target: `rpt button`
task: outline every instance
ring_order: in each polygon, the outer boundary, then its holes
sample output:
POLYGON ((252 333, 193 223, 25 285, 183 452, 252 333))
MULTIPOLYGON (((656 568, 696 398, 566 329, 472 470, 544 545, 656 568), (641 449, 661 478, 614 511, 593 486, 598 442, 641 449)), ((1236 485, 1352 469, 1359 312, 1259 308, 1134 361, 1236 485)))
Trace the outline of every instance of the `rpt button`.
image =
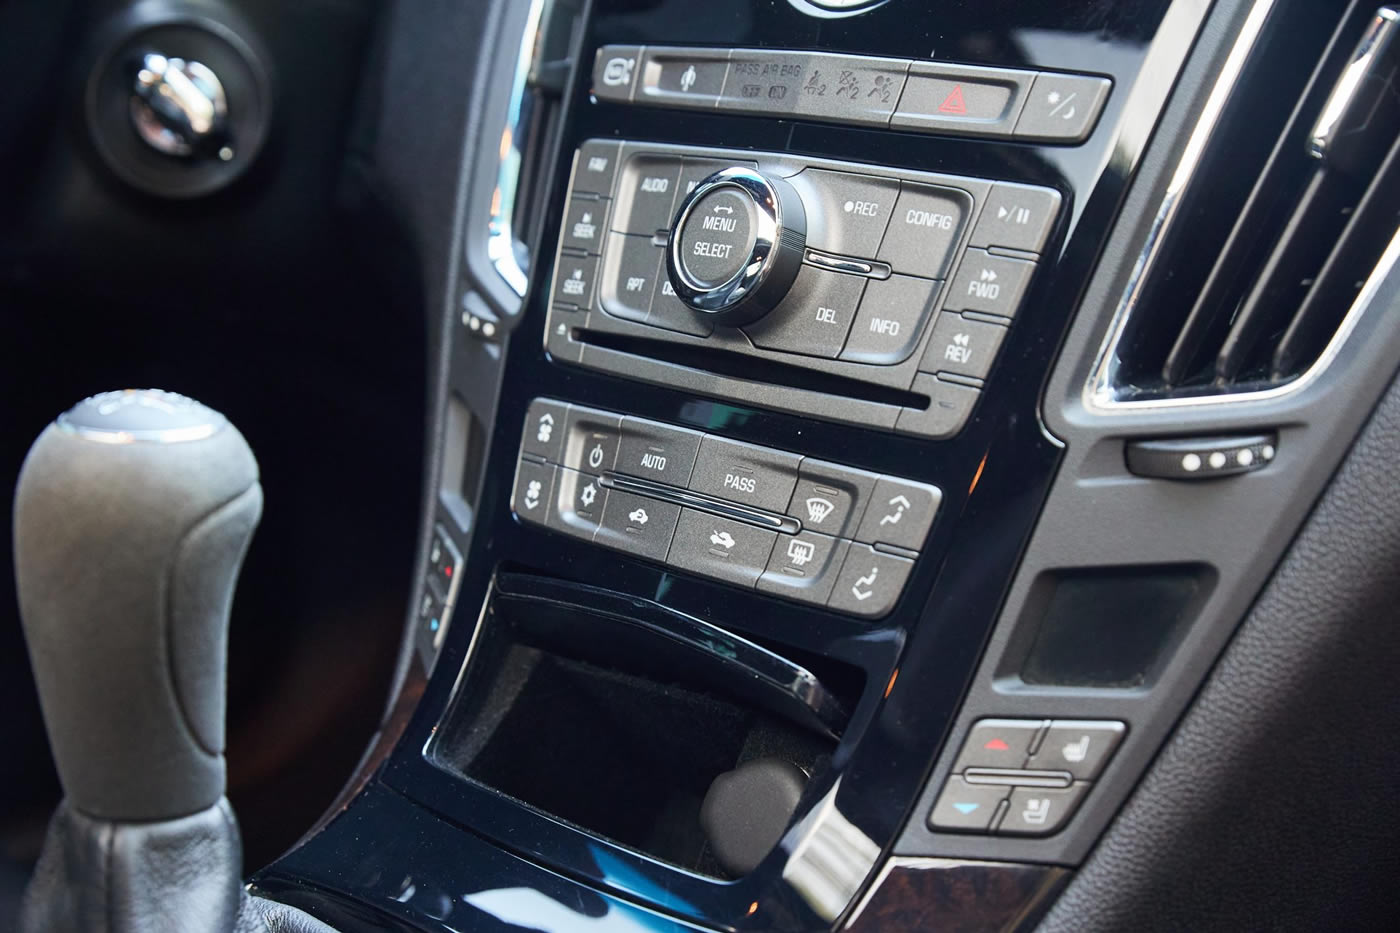
POLYGON ((801 458, 797 455, 727 440, 713 436, 705 436, 688 487, 693 490, 768 511, 782 513, 787 507, 796 483, 798 468, 801 458))

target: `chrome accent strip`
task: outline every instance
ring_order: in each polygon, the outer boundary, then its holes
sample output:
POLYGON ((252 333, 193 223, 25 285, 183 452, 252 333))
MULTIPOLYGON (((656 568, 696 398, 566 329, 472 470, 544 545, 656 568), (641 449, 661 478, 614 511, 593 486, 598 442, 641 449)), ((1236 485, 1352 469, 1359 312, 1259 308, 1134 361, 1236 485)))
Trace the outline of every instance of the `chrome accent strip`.
POLYGON ((1069 788, 1073 782, 1073 776, 1068 771, 1049 771, 985 768, 967 768, 961 777, 969 784, 1026 786, 1052 788, 1069 788))
POLYGON ((531 116, 527 91, 528 77, 533 66, 546 6, 549 0, 530 0, 530 7, 519 50, 511 88, 506 124, 502 131, 497 182, 493 196, 487 248, 488 258, 501 277, 514 292, 523 298, 528 286, 528 272, 521 267, 517 254, 514 232, 515 210, 527 130, 531 116))
POLYGON ((624 491, 711 513, 723 517, 769 529, 784 534, 797 534, 803 526, 796 519, 716 498, 703 494, 643 479, 607 472, 600 477, 600 484, 606 488, 624 491))
POLYGON ((1354 50, 1351 58, 1331 92, 1309 137, 1309 152, 1316 159, 1324 159, 1333 140, 1334 132, 1355 103, 1355 95, 1371 72, 1377 56, 1384 53, 1394 37, 1400 12, 1388 7, 1382 7, 1376 11, 1374 18, 1354 50))
POLYGON ((872 276, 875 272, 875 266, 868 262, 825 253, 807 248, 804 260, 807 264, 834 271, 864 276, 872 276))
POLYGON ((1274 0, 1257 0, 1252 7, 1208 97, 1167 188, 1131 274, 1128 285, 1114 313, 1108 335, 1101 348, 1091 376, 1082 393, 1084 406, 1091 411, 1102 414, 1147 407, 1172 407, 1203 402, 1235 401, 1245 396, 1208 396, 1197 399, 1121 401, 1115 397, 1113 386, 1117 368, 1117 350, 1132 311, 1140 300, 1147 277, 1159 257, 1165 237, 1179 210, 1182 195, 1194 179, 1202 156, 1274 4, 1274 0))

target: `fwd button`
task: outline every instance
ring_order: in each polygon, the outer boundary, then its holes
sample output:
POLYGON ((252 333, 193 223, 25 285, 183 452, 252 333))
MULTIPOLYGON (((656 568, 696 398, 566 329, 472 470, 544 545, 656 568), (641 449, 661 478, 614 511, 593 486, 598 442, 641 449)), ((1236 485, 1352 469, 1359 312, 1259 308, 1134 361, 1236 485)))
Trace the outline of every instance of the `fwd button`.
POLYGON ((749 506, 781 514, 786 510, 796 483, 800 456, 707 435, 703 440, 689 483, 690 489, 749 506))

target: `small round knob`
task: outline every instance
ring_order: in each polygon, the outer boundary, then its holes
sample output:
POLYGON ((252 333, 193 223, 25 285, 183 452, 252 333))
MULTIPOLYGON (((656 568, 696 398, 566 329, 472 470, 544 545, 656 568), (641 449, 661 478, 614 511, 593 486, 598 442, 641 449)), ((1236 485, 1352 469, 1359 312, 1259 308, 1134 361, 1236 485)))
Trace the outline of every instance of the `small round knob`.
POLYGON ((702 180, 684 200, 672 229, 666 255, 667 272, 677 296, 690 308, 715 323, 734 326, 750 323, 774 308, 789 291, 803 260, 806 231, 805 209, 798 193, 784 181, 768 177, 749 168, 731 166, 702 180))
POLYGON ((216 153, 222 161, 232 160, 234 153, 228 139, 227 128, 228 107, 223 85, 213 70, 200 63, 149 52, 142 57, 135 79, 130 105, 132 122, 140 138, 153 149, 174 157, 187 158, 206 153, 216 153))

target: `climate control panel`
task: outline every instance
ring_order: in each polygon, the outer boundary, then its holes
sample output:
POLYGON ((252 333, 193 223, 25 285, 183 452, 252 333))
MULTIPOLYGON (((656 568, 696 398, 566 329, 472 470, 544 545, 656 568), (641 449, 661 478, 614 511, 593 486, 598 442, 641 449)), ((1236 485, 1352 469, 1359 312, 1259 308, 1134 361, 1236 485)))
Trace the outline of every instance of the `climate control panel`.
POLYGON ((594 139, 577 149, 549 302, 545 345, 554 358, 649 381, 841 421, 934 438, 955 436, 970 415, 1009 328, 1019 312, 1060 213, 1061 195, 1053 189, 965 177, 908 172, 771 153, 667 147, 594 139), (778 365, 754 367, 745 357, 778 365))
POLYGON ((934 486, 821 461, 684 428, 546 399, 536 399, 529 408, 512 499, 513 510, 522 520, 673 567, 757 591, 858 616, 882 617, 895 608, 938 511, 942 492, 934 486))

